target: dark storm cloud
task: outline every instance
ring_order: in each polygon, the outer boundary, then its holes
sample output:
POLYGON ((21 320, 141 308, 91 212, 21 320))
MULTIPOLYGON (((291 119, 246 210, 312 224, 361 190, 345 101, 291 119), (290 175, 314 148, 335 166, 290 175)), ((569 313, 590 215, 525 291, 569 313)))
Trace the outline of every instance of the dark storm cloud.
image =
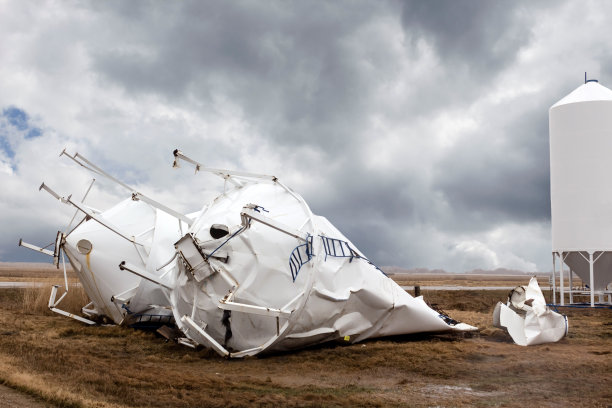
MULTIPOLYGON (((598 59, 601 61, 600 74, 599 72, 600 78, 595 77, 592 72, 590 76, 588 72, 587 73, 588 79, 601 79, 608 83, 612 76, 612 52, 607 49, 602 49, 597 51, 600 54, 598 59)), ((575 82, 567 83, 568 89, 572 89, 571 86, 575 86, 575 82)))
POLYGON ((510 123, 504 129, 493 126, 480 128, 477 135, 471 135, 468 143, 459 143, 443 158, 436 168, 436 178, 433 187, 442 191, 449 204, 457 216, 455 225, 439 225, 440 229, 458 227, 463 230, 476 230, 489 228, 492 222, 523 221, 546 221, 550 216, 548 141, 548 118, 546 112, 531 112, 510 123))
POLYGON ((485 79, 492 72, 498 71, 514 59, 517 52, 529 39, 529 33, 521 22, 523 7, 521 2, 504 2, 494 1, 488 2, 444 0, 422 1, 403 1, 402 20, 406 31, 416 33, 417 37, 424 37, 433 42, 439 55, 443 56, 444 60, 452 62, 455 68, 464 69, 476 75, 485 75, 485 79))
POLYGON ((152 93, 165 96, 180 105, 189 101, 200 106, 203 114, 213 109, 216 98, 225 98, 240 107, 249 121, 281 145, 323 143, 333 150, 350 147, 348 143, 366 107, 369 84, 355 69, 355 56, 346 42, 357 28, 379 13, 382 5, 374 3, 359 4, 304 2, 290 3, 212 2, 157 3, 157 7, 125 10, 124 5, 105 11, 113 16, 114 29, 122 33, 122 42, 111 48, 93 50, 94 68, 106 79, 122 86, 130 93, 152 93), (147 27, 156 27, 144 33, 133 28, 134 18, 147 27))
POLYGON ((116 49, 95 49, 94 66, 107 80, 122 86, 130 93, 147 93, 162 95, 178 105, 195 101, 204 115, 214 110, 216 98, 224 98, 239 106, 246 120, 280 150, 292 151, 300 146, 312 146, 329 164, 341 163, 335 172, 327 168, 312 169, 305 162, 304 173, 328 173, 323 179, 335 191, 307 196, 314 210, 327 216, 344 232, 372 250, 389 239, 388 222, 399 224, 399 219, 414 216, 411 192, 397 194, 397 185, 405 185, 407 181, 363 167, 357 151, 363 139, 372 136, 365 133, 368 115, 372 109, 370 97, 374 88, 385 79, 386 66, 393 64, 380 48, 367 43, 367 38, 355 44, 355 31, 388 11, 383 3, 326 3, 310 2, 261 4, 224 2, 214 3, 187 2, 181 7, 130 10, 126 13, 123 8, 104 10, 112 15, 118 30, 126 35, 116 49), (146 36, 130 28, 135 15, 157 28, 146 36), (380 231, 371 243, 363 232, 375 227, 380 231), (363 64, 373 67, 374 76, 359 70, 363 64), (366 225, 370 219, 376 219, 376 226, 366 225))
POLYGON ((479 130, 441 161, 434 174, 446 174, 435 179, 431 191, 421 175, 395 174, 362 165, 357 148, 371 135, 367 133, 368 116, 377 109, 371 96, 385 81, 395 62, 365 37, 356 38, 358 29, 383 15, 401 14, 407 52, 419 58, 418 41, 422 39, 432 46, 438 61, 431 74, 412 83, 399 119, 407 123, 454 106, 463 107, 472 104, 530 41, 529 17, 521 4, 445 2, 365 3, 327 3, 299 2, 289 7, 284 3, 213 3, 185 2, 181 6, 128 9, 107 9, 125 40, 115 48, 95 50, 94 67, 109 81, 123 86, 127 92, 161 95, 178 104, 196 104, 205 116, 220 98, 238 105, 245 119, 281 151, 309 145, 338 165, 337 170, 304 168, 304 172, 328 172, 329 193, 307 196, 315 211, 325 215, 360 246, 373 252, 374 261, 382 263, 398 250, 397 231, 425 223, 444 230, 483 231, 496 221, 541 219, 547 215, 547 164, 538 158, 547 157, 546 133, 539 133, 526 142, 537 145, 530 150, 512 140, 516 129, 532 125, 532 118, 522 118, 500 133, 493 124, 479 130), (439 213, 434 204, 436 190, 448 201, 450 213, 439 213), (131 28, 135 18, 157 28, 143 33, 131 28), (514 158, 505 157, 507 153, 519 155, 514 158))
POLYGON ((414 184, 418 181, 397 174, 384 176, 379 173, 369 172, 356 167, 351 169, 352 173, 342 177, 342 174, 336 174, 337 178, 329 185, 338 193, 321 195, 314 191, 307 198, 315 212, 321 213, 341 225, 351 228, 354 224, 371 222, 386 225, 398 225, 415 219, 418 215, 418 210, 416 201, 419 188, 414 184))
POLYGON ((419 98, 409 107, 420 114, 430 111, 440 111, 450 106, 469 104, 472 99, 480 96, 495 81, 497 76, 516 60, 521 49, 529 45, 532 39, 531 29, 535 15, 546 3, 533 4, 524 1, 508 2, 490 1, 484 2, 470 1, 437 0, 431 1, 406 0, 402 2, 401 20, 409 43, 413 48, 420 39, 433 47, 439 61, 438 67, 422 79, 419 98))

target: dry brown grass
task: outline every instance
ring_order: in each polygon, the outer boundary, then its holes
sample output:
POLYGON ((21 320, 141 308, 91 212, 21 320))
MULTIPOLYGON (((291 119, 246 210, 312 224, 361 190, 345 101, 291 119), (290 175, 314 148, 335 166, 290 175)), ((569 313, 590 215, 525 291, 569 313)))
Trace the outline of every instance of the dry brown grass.
MULTIPOLYGON (((25 314, 37 314, 48 315, 52 313, 49 309, 48 305, 51 292, 51 286, 42 286, 38 287, 26 288, 19 291, 20 298, 16 305, 20 305, 20 310, 25 314)), ((69 286, 68 294, 62 300, 57 307, 71 313, 80 313, 82 307, 89 303, 88 297, 84 289, 80 286, 69 286)), ((59 286, 56 297, 56 301, 62 296, 65 291, 65 287, 59 286)))
POLYGON ((573 328, 570 337, 554 344, 524 348, 512 344, 504 333, 491 331, 489 313, 452 310, 454 316, 484 327, 482 335, 470 338, 445 335, 400 336, 347 346, 329 344, 290 354, 281 354, 235 361, 226 360, 207 350, 195 351, 165 342, 151 334, 114 326, 88 327, 61 317, 26 315, 13 311, 0 315, 0 325, 11 328, 0 334, 0 381, 31 393, 59 406, 85 407, 138 406, 408 406, 604 406, 610 396, 610 355, 612 312, 599 310, 570 316, 573 328))
POLYGON ((612 369, 612 310, 583 310, 567 309, 570 321, 570 335, 558 343, 527 347, 515 346, 504 332, 491 326, 491 311, 494 304, 506 296, 507 291, 433 291, 424 293, 425 299, 446 310, 452 316, 482 328, 479 335, 464 338, 456 335, 413 335, 374 340, 348 346, 333 343, 296 352, 236 360, 226 360, 207 350, 191 350, 163 340, 153 334, 114 326, 89 327, 55 314, 51 316, 31 312, 25 313, 20 303, 24 289, 0 290, 0 382, 29 393, 57 406, 68 407, 158 407, 218 406, 222 407, 271 406, 405 406, 476 407, 573 406, 606 407, 612 397, 610 373, 612 369))
POLYGON ((51 290, 51 287, 36 287, 34 288, 27 288, 23 289, 20 303, 22 312, 28 314, 50 314, 48 307, 49 298, 51 290))

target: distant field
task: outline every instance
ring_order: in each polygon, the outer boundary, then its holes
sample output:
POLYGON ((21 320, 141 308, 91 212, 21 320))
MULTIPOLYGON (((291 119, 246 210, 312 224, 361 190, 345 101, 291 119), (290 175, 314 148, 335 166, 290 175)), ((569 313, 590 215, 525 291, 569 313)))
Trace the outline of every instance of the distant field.
MULTIPOLYGON (((450 285, 473 286, 500 286, 502 287, 524 285, 528 284, 531 276, 525 275, 465 274, 395 274, 389 276, 399 284, 411 286, 415 285, 426 286, 441 286, 450 285)), ((541 286, 549 285, 549 276, 537 276, 538 282, 541 286)))
MULTIPOLYGON (((532 275, 484 273, 477 274, 471 273, 459 273, 455 274, 447 273, 389 273, 389 276, 399 284, 409 286, 417 285, 424 286, 440 286, 449 285, 472 286, 499 286, 503 287, 527 284, 532 275)), ((63 280, 63 270, 61 264, 59 269, 50 263, 0 263, 0 281, 25 281, 38 280, 44 282, 58 279, 63 280)), ((549 286, 549 274, 540 273, 536 276, 541 286, 549 286)), ((69 264, 67 264, 68 277, 77 279, 69 264)), ((574 284, 581 284, 581 280, 574 278, 574 284)))
MULTIPOLYGON (((55 283, 59 283, 63 282, 64 274, 62 266, 58 269, 53 264, 37 263, 0 263, 0 282, 6 282, 10 281, 15 282, 30 281, 55 283)), ((71 281, 76 281, 77 278, 71 267, 67 264, 67 275, 71 281)))
MULTIPOLYGON (((564 309, 569 317, 570 335, 558 343, 527 347, 516 346, 502 330, 492 327, 491 314, 494 304, 505 297, 508 291, 423 291, 425 300, 446 311, 453 317, 479 327, 480 333, 466 336, 448 334, 399 336, 350 345, 332 343, 300 351, 238 360, 227 360, 208 350, 192 350, 164 340, 153 334, 115 326, 89 327, 50 312, 45 307, 50 288, 0 290, 0 383, 35 397, 41 404, 65 407, 155 407, 184 406, 237 407, 259 406, 342 407, 354 406, 477 407, 577 406, 609 407, 612 392, 612 309, 564 309)), ((74 288, 66 300, 69 311, 75 312, 87 300, 81 288, 74 288)))

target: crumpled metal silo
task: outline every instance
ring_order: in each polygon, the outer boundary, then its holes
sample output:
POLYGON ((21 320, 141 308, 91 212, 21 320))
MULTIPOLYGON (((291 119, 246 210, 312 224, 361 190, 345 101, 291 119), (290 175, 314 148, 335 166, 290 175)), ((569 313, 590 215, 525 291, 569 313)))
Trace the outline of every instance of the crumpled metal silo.
POLYGON ((168 277, 174 282, 169 293, 177 325, 192 342, 212 348, 222 355, 238 358, 266 351, 295 349, 335 339, 357 342, 369 338, 412 333, 476 329, 466 324, 458 323, 430 308, 421 297, 413 298, 367 259, 352 243, 325 218, 313 214, 304 199, 273 177, 243 181, 205 206, 187 234, 176 243, 177 261, 175 271, 168 277))
MULTIPOLYGON (((118 324, 128 324, 143 316, 161 315, 172 316, 184 337, 179 342, 189 345, 205 345, 228 357, 242 357, 275 350, 290 350, 337 339, 352 343, 375 337, 423 332, 476 330, 471 326, 457 322, 429 307, 421 297, 413 298, 375 266, 340 232, 326 218, 313 214, 303 198, 272 176, 207 168, 175 151, 175 157, 193 163, 197 169, 220 175, 231 188, 224 191, 197 213, 183 215, 135 191, 101 170, 78 154, 69 157, 81 165, 118 183, 131 192, 131 197, 104 211, 99 211, 69 197, 64 198, 43 184, 43 188, 60 201, 77 208, 85 216, 75 229, 59 233, 54 252, 46 251, 57 260, 62 249, 67 255, 93 304, 82 310, 91 316, 106 317, 118 324)), ((59 310, 53 292, 50 302, 55 311, 90 323, 94 322, 59 310)), ((25 243, 31 249, 44 250, 25 243)))

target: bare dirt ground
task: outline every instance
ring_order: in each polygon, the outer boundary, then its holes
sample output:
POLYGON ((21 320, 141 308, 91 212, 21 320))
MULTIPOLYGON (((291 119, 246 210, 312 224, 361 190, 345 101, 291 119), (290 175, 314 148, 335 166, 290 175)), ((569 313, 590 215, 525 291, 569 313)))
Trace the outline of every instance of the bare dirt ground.
POLYGON ((5 386, 0 385, 0 408, 42 408, 53 407, 53 405, 41 401, 35 398, 24 393, 10 388, 5 386))
MULTIPOLYGON (((612 407, 612 309, 564 309, 570 321, 570 335, 557 343, 526 347, 516 346, 504 332, 491 326, 491 312, 495 303, 505 298, 507 291, 423 291, 424 299, 444 309, 453 317, 479 327, 480 333, 465 337, 450 334, 400 336, 351 345, 332 343, 292 353, 278 354, 240 360, 226 360, 207 350, 192 350, 163 340, 153 334, 115 326, 86 327, 79 323, 38 308, 30 312, 24 308, 24 299, 31 303, 34 289, 0 289, 0 383, 36 399, 30 406, 39 401, 45 406, 77 407, 306 406, 330 406, 501 407, 539 406, 544 407, 612 407)), ((38 289, 41 299, 48 297, 48 290, 38 289)), ((0 388, 0 399, 8 399, 0 388)))

